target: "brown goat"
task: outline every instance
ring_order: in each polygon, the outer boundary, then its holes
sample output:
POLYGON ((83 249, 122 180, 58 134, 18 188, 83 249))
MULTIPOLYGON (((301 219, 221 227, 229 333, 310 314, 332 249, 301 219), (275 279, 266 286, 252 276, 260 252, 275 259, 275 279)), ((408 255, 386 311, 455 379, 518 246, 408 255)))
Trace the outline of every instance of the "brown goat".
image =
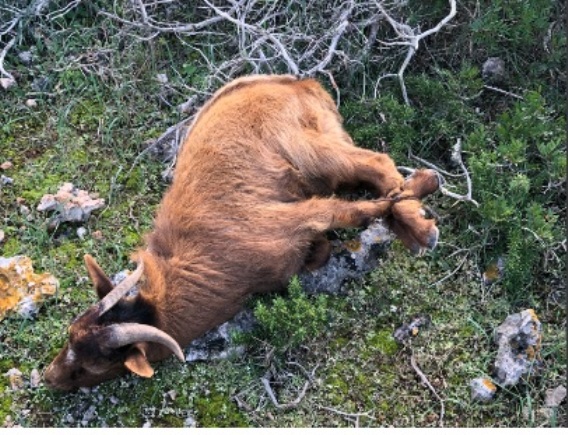
POLYGON ((330 252, 325 232, 333 229, 365 226, 375 218, 384 217, 391 228, 408 248, 415 252, 436 246, 439 233, 434 221, 425 218, 420 199, 439 188, 435 171, 421 169, 405 182, 388 155, 357 148, 344 130, 333 100, 315 80, 285 76, 254 76, 237 79, 220 89, 198 114, 179 153, 173 182, 164 197, 155 221, 155 228, 146 238, 147 247, 135 253, 138 269, 115 288, 93 258, 85 256, 87 269, 101 300, 76 319, 69 328, 69 341, 44 373, 47 386, 65 390, 94 385, 129 371, 144 377, 152 376, 153 370, 149 363, 166 358, 173 353, 183 361, 181 347, 235 315, 250 294, 284 289, 291 277, 305 268, 314 269, 324 264, 330 252), (376 190, 379 199, 350 201, 332 196, 339 188, 366 185, 376 190), (140 289, 134 296, 127 294, 137 281, 140 289))

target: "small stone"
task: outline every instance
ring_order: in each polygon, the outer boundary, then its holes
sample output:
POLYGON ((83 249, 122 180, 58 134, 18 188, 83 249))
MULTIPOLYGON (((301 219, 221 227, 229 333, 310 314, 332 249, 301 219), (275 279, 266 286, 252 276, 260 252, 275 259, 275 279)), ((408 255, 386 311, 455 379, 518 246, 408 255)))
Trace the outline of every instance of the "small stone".
POLYGON ((79 390, 80 391, 84 394, 90 394, 91 392, 91 388, 87 387, 80 387, 79 390))
POLYGON ((71 414, 67 414, 65 417, 65 421, 70 424, 74 424, 75 423, 75 419, 74 418, 71 414))
POLYGON ((493 85, 498 85, 503 84, 506 80, 507 72, 506 74, 505 62, 501 58, 497 57, 489 57, 484 63, 482 67, 482 77, 484 81, 488 84, 493 85))
POLYGON ((21 371, 15 368, 13 368, 7 371, 5 375, 7 377, 8 377, 11 389, 15 391, 18 390, 22 389, 22 388, 24 384, 23 375, 21 371))
POLYGON ((37 100, 33 99, 27 99, 25 102, 25 104, 27 107, 32 108, 37 107, 37 100))
POLYGON ((30 214, 30 208, 24 205, 20 205, 20 212, 22 215, 26 215, 26 216, 30 214))
POLYGON ((171 390, 166 393, 165 392, 165 397, 166 396, 174 402, 177 396, 177 392, 175 390, 171 390))
POLYGON ((109 399, 109 401, 112 403, 110 404, 117 405, 119 403, 119 399, 114 396, 111 396, 109 399))
POLYGON ((3 242, 4 238, 5 238, 5 234, 3 230, 0 230, 0 243, 3 242))
POLYGON ((11 169, 13 167, 13 163, 9 161, 6 161, 1 164, 0 165, 0 169, 5 170, 11 169))
POLYGON ((80 238, 78 239, 84 240, 85 236, 87 233, 87 232, 86 228, 82 227, 80 227, 76 230, 77 236, 80 238))
POLYGON ((97 413, 96 414, 96 409, 94 405, 91 405, 84 414, 83 416, 82 423, 85 422, 89 423, 88 422, 92 421, 95 417, 97 413))
POLYGON ((103 240, 104 238, 103 233, 99 230, 95 230, 97 231, 92 232, 92 237, 96 240, 103 240))
POLYGON ((18 205, 23 204, 26 202, 25 198, 20 197, 16 197, 16 202, 18 205))
POLYGON ((192 96, 186 101, 178 106, 177 108, 180 113, 189 113, 193 111, 194 110, 197 99, 197 97, 196 96, 192 96))
POLYGON ((196 428, 197 424, 196 420, 191 416, 188 416, 184 421, 184 427, 192 428, 196 428))
POLYGON ((33 56, 31 52, 29 51, 22 51, 24 52, 20 52, 18 55, 19 60, 25 65, 30 65, 32 61, 33 56))
POLYGON ((558 407, 565 398, 567 393, 567 389, 561 385, 554 389, 550 389, 546 391, 545 406, 550 408, 554 407, 558 407))
POLYGON ((150 421, 146 421, 143 425, 142 428, 151 428, 152 426, 150 421))
POLYGON ((30 384, 31 388, 37 388, 40 384, 41 380, 41 376, 38 370, 34 368, 31 372, 30 375, 30 384))
POLYGON ((418 335, 421 327, 426 327, 430 324, 430 320, 429 316, 425 315, 416 315, 408 324, 404 323, 401 327, 397 328, 393 334, 394 339, 399 343, 402 343, 406 341, 410 338, 418 335))
POLYGON ((487 378, 480 377, 474 379, 470 382, 471 392, 471 398, 476 401, 487 402, 492 400, 497 390, 496 386, 492 381, 487 378))
POLYGON ((13 184, 13 179, 2 174, 1 176, 0 174, 0 184, 3 185, 9 185, 13 184))
POLYGON ((166 74, 162 73, 156 75, 156 79, 159 83, 163 84, 167 84, 168 82, 168 78, 166 74))
POLYGON ((16 85, 16 83, 15 79, 11 78, 0 78, 0 86, 4 89, 6 90, 15 85, 16 85))

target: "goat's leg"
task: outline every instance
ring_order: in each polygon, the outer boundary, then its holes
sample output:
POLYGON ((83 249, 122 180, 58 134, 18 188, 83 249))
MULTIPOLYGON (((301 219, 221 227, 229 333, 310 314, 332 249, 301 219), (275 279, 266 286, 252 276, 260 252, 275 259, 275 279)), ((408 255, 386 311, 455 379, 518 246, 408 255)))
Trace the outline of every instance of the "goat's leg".
POLYGON ((313 149, 318 153, 322 163, 317 169, 316 178, 327 180, 327 184, 332 191, 342 184, 356 185, 364 182, 373 186, 381 197, 391 198, 398 196, 403 199, 395 203, 390 211, 387 223, 407 248, 414 252, 418 252, 424 248, 434 248, 437 243, 439 233, 434 220, 426 219, 420 200, 438 189, 438 176, 433 170, 418 170, 406 181, 397 170, 393 161, 388 155, 358 148, 351 145, 348 137, 343 140, 338 140, 326 135, 318 135, 318 141, 328 140, 322 145, 312 145, 313 149))
POLYGON ((310 240, 318 240, 314 237, 331 230, 345 228, 355 228, 368 226, 374 219, 388 216, 392 203, 386 199, 351 201, 335 198, 322 198, 314 197, 298 203, 288 204, 276 212, 280 217, 284 216, 289 217, 295 231, 311 234, 310 240))

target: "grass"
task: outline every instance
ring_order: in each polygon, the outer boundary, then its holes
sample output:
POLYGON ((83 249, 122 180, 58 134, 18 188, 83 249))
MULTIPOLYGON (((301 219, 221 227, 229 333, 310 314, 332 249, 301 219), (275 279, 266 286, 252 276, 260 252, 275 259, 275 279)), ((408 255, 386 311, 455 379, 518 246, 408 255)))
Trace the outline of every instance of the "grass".
MULTIPOLYGON (((546 391, 566 382, 565 313, 561 303, 563 267, 555 259, 558 226, 544 226, 551 236, 531 268, 531 283, 513 292, 504 281, 485 288, 479 277, 488 263, 505 249, 506 229, 469 206, 436 196, 429 202, 441 216, 441 246, 423 258, 412 257, 396 242, 379 268, 363 282, 351 285, 344 295, 318 299, 295 293, 251 301, 252 308, 298 321, 302 311, 311 310, 314 329, 290 330, 294 345, 280 337, 276 320, 269 316, 249 338, 246 354, 227 360, 182 365, 172 359, 156 366, 156 374, 150 381, 127 376, 91 390, 65 395, 42 387, 11 391, 7 377, 0 376, 0 421, 30 427, 139 427, 149 421, 154 427, 179 427, 194 419, 198 426, 324 427, 353 427, 353 419, 340 413, 360 413, 359 426, 437 426, 440 402, 421 383, 410 364, 410 352, 445 402, 445 427, 566 426, 566 411, 561 407, 551 417, 542 412, 546 391), (517 386, 499 392, 495 400, 487 405, 470 401, 468 384, 472 378, 489 374, 496 353, 492 333, 507 315, 533 307, 543 323, 544 335, 540 366, 517 386), (395 343, 391 332, 418 313, 430 316, 432 326, 420 330, 410 347, 395 343), (259 379, 270 372, 275 393, 282 404, 295 399, 307 380, 301 366, 315 378, 297 408, 286 411, 275 410, 259 379)), ((17 367, 27 379, 33 369, 43 370, 65 342, 68 323, 96 300, 81 259, 91 253, 110 274, 128 267, 129 253, 141 243, 167 184, 160 178, 164 165, 147 154, 135 162, 147 142, 181 119, 174 106, 184 101, 183 83, 174 70, 197 86, 203 79, 194 54, 173 39, 159 38, 150 51, 137 44, 119 52, 122 37, 109 21, 94 17, 90 9, 79 9, 51 27, 51 44, 44 44, 37 35, 26 35, 20 49, 35 50, 36 59, 30 67, 8 57, 9 67, 18 73, 19 86, 3 93, 0 103, 0 163, 9 159, 15 166, 6 173, 15 183, 0 189, 0 227, 6 234, 0 246, 0 256, 28 255, 37 270, 54 273, 62 284, 58 295, 45 303, 35 320, 25 320, 12 315, 0 323, 0 374, 17 367), (50 229, 48 217, 35 210, 40 197, 67 181, 101 196, 108 205, 84 224, 88 236, 83 240, 76 235, 77 225, 65 224, 50 229), (48 93, 39 94, 31 88, 34 81, 49 78, 48 93), (154 76, 166 72, 171 79, 169 91, 159 86, 154 76), (102 52, 93 65, 68 60, 102 52), (26 107, 26 98, 36 98, 37 108, 26 107)), ((413 165, 406 158, 408 143, 416 154, 446 166, 448 150, 456 136, 464 134, 472 147, 490 143, 499 151, 498 120, 509 115, 509 125, 517 126, 515 117, 528 116, 545 138, 562 123, 554 94, 537 107, 550 107, 552 115, 530 116, 505 98, 487 95, 481 100, 467 100, 481 89, 480 71, 471 65, 454 67, 455 57, 430 69, 418 63, 406 77, 414 107, 401 105, 396 84, 375 103, 347 97, 341 107, 349 131, 360 145, 377 148, 378 138, 385 140, 399 164, 413 165)), ((474 43, 497 56, 498 50, 489 36, 496 30, 484 23, 497 13, 496 5, 480 16, 473 27, 474 43)), ((538 92, 546 72, 536 78, 527 72, 514 77, 526 88, 538 92)), ((541 203, 559 215, 559 198, 547 196, 541 203)), ((479 162, 480 149, 465 150, 468 164, 479 162)), ((537 171, 546 166, 539 159, 529 161, 527 171, 537 171)), ((492 183, 474 185, 495 196, 492 183)), ((510 178, 483 177, 493 183, 510 183, 510 178)), ((525 181, 515 181, 522 191, 525 181)))

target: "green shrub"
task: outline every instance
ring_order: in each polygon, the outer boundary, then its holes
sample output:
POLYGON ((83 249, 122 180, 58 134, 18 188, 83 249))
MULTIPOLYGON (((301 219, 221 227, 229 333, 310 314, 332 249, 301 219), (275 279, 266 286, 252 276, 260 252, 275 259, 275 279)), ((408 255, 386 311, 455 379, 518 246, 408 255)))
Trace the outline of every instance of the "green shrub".
POLYGON ((259 323, 259 338, 267 341, 279 350, 284 350, 295 347, 308 339, 317 337, 324 329, 328 322, 328 301, 326 295, 319 295, 315 298, 309 297, 304 293, 298 278, 294 276, 289 283, 287 296, 276 296, 268 302, 258 301, 254 309, 254 313, 259 323))
POLYGON ((565 144, 566 138, 563 119, 548 109, 542 97, 536 92, 530 92, 509 110, 500 115, 490 129, 481 126, 468 137, 465 148, 470 154, 468 161, 476 194, 480 200, 480 206, 475 212, 474 222, 484 234, 488 256, 506 255, 504 284, 512 297, 518 297, 522 291, 534 282, 542 256, 562 239, 562 230, 558 224, 558 212, 562 208, 561 187, 566 169, 565 144))

